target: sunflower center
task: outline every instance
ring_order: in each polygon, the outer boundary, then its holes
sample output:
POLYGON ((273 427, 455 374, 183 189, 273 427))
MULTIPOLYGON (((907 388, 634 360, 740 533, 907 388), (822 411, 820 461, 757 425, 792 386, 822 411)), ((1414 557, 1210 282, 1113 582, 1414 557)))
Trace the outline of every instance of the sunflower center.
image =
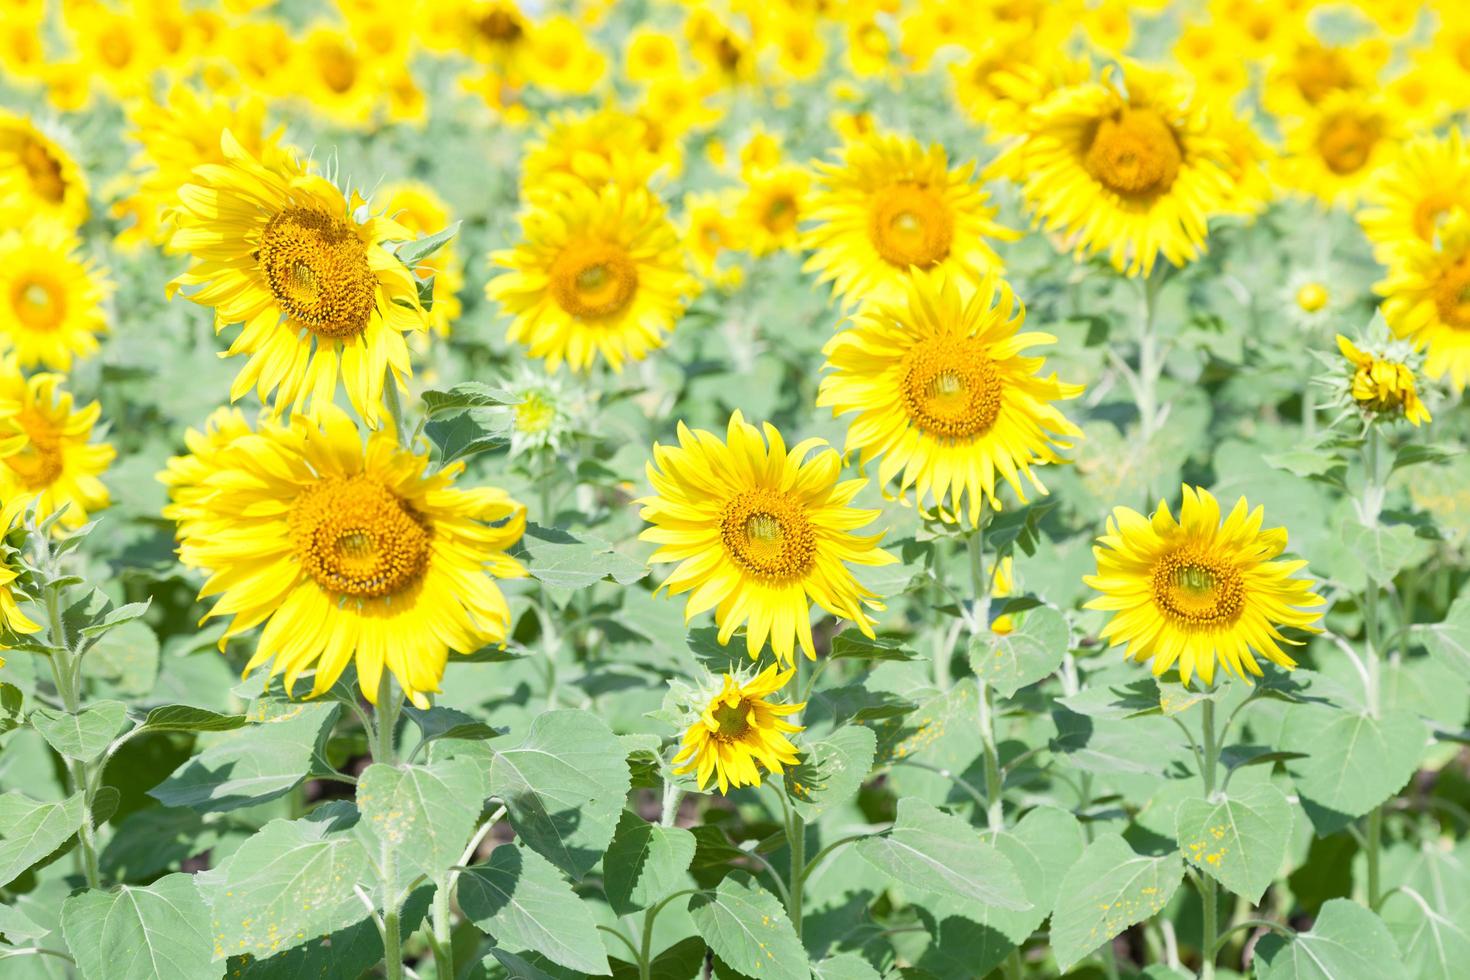
POLYGON ((1327 120, 1317 135, 1316 147, 1327 168, 1337 175, 1354 174, 1366 165, 1381 134, 1380 127, 1371 119, 1366 119, 1353 112, 1342 112, 1334 115, 1327 120))
POLYGON ((343 339, 357 336, 367 328, 376 304, 376 284, 364 246, 354 227, 346 221, 308 208, 292 207, 277 214, 267 225, 256 255, 271 291, 284 313, 321 338, 343 339))
POLYGON ((502 9, 496 9, 490 11, 475 21, 475 28, 484 39, 493 43, 508 44, 519 40, 524 34, 524 27, 519 19, 510 12, 502 9))
POLYGON ((102 36, 98 45, 98 51, 104 61, 113 69, 121 69, 128 65, 133 59, 134 47, 127 28, 121 27, 111 30, 102 36))
POLYGON ((932 339, 917 346, 906 356, 900 390, 905 408, 913 424, 927 434, 952 439, 964 439, 982 435, 992 428, 1000 412, 1003 388, 998 371, 987 355, 985 346, 974 338, 945 336, 932 339))
POLYGON ((329 478, 304 493, 295 503, 289 516, 290 536, 301 567, 327 592, 360 599, 380 598, 397 595, 417 582, 428 568, 431 546, 431 530, 423 518, 388 488, 370 477, 360 475, 349 478, 329 478))
POLYGON ((1466 255, 1445 269, 1433 287, 1432 294, 1440 320, 1456 329, 1470 329, 1470 255, 1466 255))
POLYGON ((12 308, 18 320, 29 329, 40 331, 50 331, 56 329, 63 319, 66 307, 65 293, 53 284, 34 278, 22 277, 14 285, 12 291, 12 308))
POLYGON ((317 63, 320 76, 323 82, 329 89, 338 94, 344 94, 352 90, 358 76, 358 61, 351 52, 343 46, 334 44, 325 46, 317 52, 317 63))
POLYGON ((1460 204, 1459 196, 1447 191, 1438 191, 1427 194, 1416 205, 1413 212, 1412 222, 1415 233, 1422 241, 1431 242, 1435 239, 1442 221, 1449 215, 1453 208, 1460 204))
POLYGON ((1182 151, 1174 131, 1158 112, 1151 109, 1127 107, 1096 123, 1084 153, 1084 166, 1090 175, 1112 191, 1129 198, 1147 198, 1167 193, 1177 177, 1182 163, 1182 151))
POLYGON ((554 404, 541 393, 533 391, 527 394, 523 400, 516 406, 514 414, 514 427, 518 432, 528 435, 538 435, 549 430, 555 420, 556 412, 554 404))
POLYGON ((1309 104, 1315 105, 1321 102, 1332 92, 1351 87, 1354 81, 1351 70, 1340 52, 1327 48, 1309 48, 1299 51, 1293 75, 1299 92, 1309 104))
POLYGON ((748 719, 750 709, 743 697, 733 706, 724 701, 720 702, 710 711, 719 729, 712 736, 717 740, 723 742, 737 740, 746 734, 750 727, 748 719))
POLYGON ((912 183, 903 183, 884 188, 877 194, 873 204, 869 232, 873 245, 883 259, 893 265, 905 268, 912 265, 926 268, 945 259, 950 251, 954 230, 954 216, 941 197, 928 187, 912 183))
POLYGON ((1155 567, 1152 582, 1153 598, 1159 609, 1177 626, 1189 629, 1207 630, 1228 627, 1238 619, 1244 604, 1244 588, 1241 576, 1236 566, 1194 549, 1186 548, 1163 557, 1155 567))
POLYGON ((47 418, 31 409, 26 409, 16 419, 16 423, 27 436, 25 447, 3 460, 28 491, 42 490, 52 485, 65 469, 60 434, 47 418))
POLYGON ((791 231, 796 226, 798 219, 798 205, 794 195, 783 191, 772 195, 768 200, 761 214, 761 222, 766 230, 777 235, 791 231))
POLYGON ((738 565, 757 577, 778 582, 801 578, 812 566, 815 559, 815 535, 802 506, 788 494, 768 488, 758 488, 741 492, 728 503, 721 518, 720 533, 725 548, 738 565))
POLYGON ((615 244, 588 241, 569 244, 556 258, 550 269, 550 291, 557 304, 568 314, 583 319, 599 319, 619 313, 631 302, 638 288, 638 271, 627 251, 615 244))
POLYGON ((19 161, 26 172, 35 194, 52 203, 59 203, 63 201, 66 188, 60 161, 55 158, 41 142, 29 138, 18 152, 19 161))

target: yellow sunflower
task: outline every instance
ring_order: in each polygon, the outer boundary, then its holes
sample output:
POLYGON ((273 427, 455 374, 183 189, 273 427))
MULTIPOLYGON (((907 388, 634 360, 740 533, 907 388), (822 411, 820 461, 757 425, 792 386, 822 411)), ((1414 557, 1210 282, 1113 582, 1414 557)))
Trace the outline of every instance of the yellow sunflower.
POLYGON ((36 216, 49 216, 70 228, 79 228, 88 216, 88 192, 84 174, 74 159, 59 143, 44 133, 28 118, 0 108, 0 218, 16 221, 36 216))
POLYGON ((295 162, 256 159, 226 130, 221 143, 227 163, 202 165, 179 193, 181 202, 168 248, 192 255, 194 265, 170 284, 169 293, 189 286, 188 299, 215 309, 216 331, 236 322, 244 326, 227 353, 250 357, 231 387, 232 401, 253 389, 278 415, 287 409, 317 411, 332 402, 339 374, 353 408, 371 425, 376 426, 386 379, 402 388, 411 371, 404 333, 427 327, 412 274, 383 244, 413 238, 405 228, 382 216, 358 220, 363 208, 322 177, 304 173, 295 162))
POLYGON ((628 360, 640 360, 664 343, 697 285, 686 269, 677 233, 660 202, 645 189, 608 184, 596 190, 582 184, 567 184, 565 193, 536 199, 521 220, 523 241, 513 248, 492 253, 492 262, 506 271, 488 281, 486 293, 514 318, 507 335, 509 341, 526 344, 531 357, 545 358, 547 371, 554 371, 565 361, 573 371, 588 371, 599 355, 616 371, 628 360))
POLYGON ((1069 237, 1078 256, 1107 252, 1113 267, 1132 276, 1147 274, 1159 255, 1178 267, 1195 258, 1204 250, 1208 219, 1230 209, 1235 192, 1229 176, 1230 161, 1227 146, 1210 127, 1204 110, 1173 77, 1129 66, 1120 75, 1107 68, 1102 79, 1057 91, 1030 112, 1026 140, 1021 146, 1023 193, 1037 225, 1069 237))
POLYGON ((723 288, 733 288, 742 280, 743 274, 739 266, 721 266, 721 259, 743 247, 742 228, 733 216, 738 200, 731 191, 687 194, 683 201, 685 246, 697 270, 704 280, 723 288))
POLYGON ((1114 613, 1100 635, 1113 646, 1126 645, 1126 654, 1139 663, 1152 658, 1152 674, 1160 676, 1176 665, 1186 686, 1196 673, 1206 686, 1213 685, 1217 658, 1229 672, 1250 682, 1248 675, 1262 676, 1257 654, 1289 670, 1297 666, 1280 644, 1299 645, 1279 632, 1285 626, 1314 632, 1321 613, 1309 610, 1324 603, 1311 580, 1295 575, 1308 564, 1302 560, 1276 561, 1288 546, 1285 528, 1262 530, 1264 508, 1250 509, 1243 496, 1223 521, 1217 500, 1204 489, 1184 486, 1181 513, 1177 522, 1163 500, 1151 519, 1127 507, 1116 507, 1094 552, 1098 574, 1084 578, 1085 583, 1102 594, 1085 607, 1114 613))
MULTIPOLYGON (((14 584, 20 575, 20 571, 10 566, 9 561, 0 562, 0 626, 10 632, 18 634, 32 634, 40 631, 42 627, 27 616, 20 610, 15 594, 14 584)), ((4 658, 0 656, 0 667, 5 664, 4 658)), ((0 649, 6 649, 1 644, 0 649)))
POLYGON ((327 406, 315 421, 299 416, 220 446, 217 436, 197 464, 174 464, 170 472, 186 474, 191 466, 206 466, 211 472, 174 481, 175 507, 182 507, 179 554, 183 562, 208 574, 200 599, 219 597, 208 615, 232 617, 220 645, 261 623, 265 624, 245 672, 272 661, 271 674, 283 673, 289 690, 304 671, 314 667, 313 696, 328 690, 350 662, 355 662, 363 695, 375 703, 385 665, 414 705, 428 707, 427 695, 438 690, 450 650, 465 655, 505 640, 510 621, 508 605, 495 580, 525 575, 523 567, 506 553, 524 529, 525 509, 497 488, 458 489, 454 484, 464 467, 460 461, 428 474, 429 458, 402 447, 389 427, 362 436, 345 411, 327 406), (181 499, 179 488, 208 492, 181 499))
MULTIPOLYGON (((384 185, 374 196, 383 202, 385 214, 416 236, 423 237, 438 233, 452 224, 452 217, 448 205, 432 188, 420 182, 414 181, 384 185)), ((420 262, 415 272, 422 278, 433 277, 432 305, 427 315, 433 331, 438 337, 448 337, 452 325, 463 311, 459 295, 464 285, 464 266, 452 240, 437 251, 420 262)))
MULTIPOLYGON (((186 455, 171 457, 157 478, 168 487, 171 503, 163 508, 163 517, 176 523, 180 538, 193 533, 195 523, 208 518, 207 502, 216 492, 207 485, 208 478, 220 468, 222 459, 239 439, 254 435, 255 431, 238 408, 221 406, 209 416, 202 431, 191 428, 185 432, 186 455)), ((275 429, 274 423, 266 419, 262 428, 275 429)))
POLYGON ((20 228, 0 233, 0 354, 14 352, 20 366, 28 369, 40 365, 55 371, 68 371, 74 357, 89 357, 98 351, 97 335, 107 330, 103 304, 112 287, 104 271, 82 253, 82 243, 71 230, 48 219, 38 219, 20 228))
POLYGON ((382 69, 384 65, 359 48, 353 39, 334 26, 322 25, 307 32, 295 50, 293 59, 303 91, 299 93, 309 99, 311 106, 333 121, 351 127, 367 125, 383 100, 382 69))
POLYGON ((786 721, 785 717, 801 710, 805 703, 787 704, 769 699, 795 676, 795 669, 782 670, 774 663, 751 678, 726 673, 718 690, 701 693, 692 708, 697 713, 686 729, 679 752, 672 758, 674 775, 693 772, 702 790, 714 779, 723 795, 730 787, 759 786, 762 781, 761 767, 768 773, 781 774, 785 766, 797 764, 797 749, 786 736, 803 730, 803 726, 786 721))
POLYGON ((143 94, 150 84, 154 72, 159 66, 163 53, 156 36, 143 19, 133 13, 114 10, 103 4, 90 5, 84 15, 71 17, 68 24, 72 29, 78 55, 87 64, 90 74, 112 95, 121 101, 143 94))
POLYGON ((1403 419, 1416 426, 1433 419, 1418 395, 1414 371, 1404 358, 1381 352, 1361 349, 1345 336, 1338 334, 1336 339, 1339 350, 1348 362, 1348 396, 1366 418, 1403 419))
POLYGON ((679 447, 655 445, 647 473, 656 494, 639 500, 642 518, 653 525, 640 538, 660 545, 649 561, 679 563, 661 585, 673 595, 691 592, 685 608, 686 620, 713 607, 722 644, 747 620, 746 645, 754 659, 768 639, 779 661, 791 663, 797 642, 809 658, 815 659, 809 612, 813 602, 834 616, 852 621, 865 635, 873 636, 868 610, 882 610, 878 597, 858 583, 847 565, 884 565, 896 559, 876 545, 882 534, 863 537, 852 532, 876 519, 879 512, 850 506, 866 479, 839 481, 841 458, 820 439, 805 440, 788 451, 778 430, 766 423, 763 435, 737 411, 730 418, 725 442, 715 434, 678 425, 679 447))
POLYGON ((58 530, 78 528, 87 522, 91 513, 109 506, 110 494, 99 478, 117 455, 111 444, 90 442, 101 411, 97 401, 76 409, 72 396, 60 388, 63 378, 57 374, 41 373, 25 378, 14 354, 0 362, 0 405, 7 408, 0 422, 0 500, 5 500, 7 513, 35 504, 38 520, 66 508, 58 523, 58 530))
POLYGON ((928 497, 936 507, 957 513, 967 495, 969 518, 976 523, 985 502, 997 509, 996 482, 1002 476, 1024 502, 1023 476, 1041 493, 1047 492, 1031 467, 1061 461, 1055 449, 1071 446, 1061 439, 1082 434, 1052 403, 1079 395, 1084 388, 1039 375, 1045 359, 1022 354, 1026 349, 1056 342, 1048 333, 1018 332, 1026 316, 1009 287, 992 272, 974 290, 945 276, 916 273, 909 278, 903 303, 864 306, 848 327, 832 337, 825 348, 827 374, 820 383, 817 406, 831 408, 835 415, 858 412, 847 431, 846 452, 858 451, 863 465, 880 456, 878 476, 881 485, 898 479, 900 499, 912 487, 920 507, 928 497))
POLYGON ((530 197, 544 191, 556 191, 569 185, 585 184, 595 188, 611 183, 630 188, 644 187, 662 170, 674 170, 677 157, 675 151, 658 139, 649 121, 618 109, 606 108, 593 112, 566 111, 552 114, 533 139, 527 142, 521 162, 521 183, 523 196, 530 197))
POLYGON ((1456 213, 1439 228, 1438 243, 1406 238, 1398 247, 1385 280, 1375 285, 1375 292, 1384 297, 1383 315, 1397 336, 1408 339, 1426 352, 1425 373, 1433 379, 1448 378, 1458 394, 1470 381, 1470 214, 1456 213))
POLYGON ((876 134, 844 146, 835 162, 817 164, 821 184, 806 216, 812 222, 801 243, 813 253, 804 268, 833 283, 834 294, 845 303, 902 301, 909 268, 943 271, 976 285, 988 271, 1003 269, 988 239, 1015 240, 1019 234, 992 221, 996 210, 973 179, 973 164, 950 168, 945 150, 936 144, 925 148, 916 139, 890 134, 876 134))
POLYGON ((746 241, 746 247, 754 256, 763 256, 779 251, 796 249, 799 244, 799 222, 805 218, 810 202, 811 174, 803 168, 789 163, 765 169, 751 170, 746 177, 746 186, 736 209, 736 220, 746 241))
POLYGON ((1360 99, 1378 89, 1377 76, 1389 53, 1389 48, 1378 39, 1370 39, 1350 45, 1341 46, 1324 43, 1304 31, 1294 31, 1273 59, 1263 91, 1263 100, 1270 111, 1281 117, 1309 115, 1322 109, 1328 102, 1344 97, 1360 99))
POLYGON ((1286 132, 1286 152, 1278 162, 1278 178, 1283 185, 1299 193, 1314 197, 1325 206, 1355 206, 1372 179, 1392 158, 1399 144, 1402 128, 1382 104, 1359 94, 1337 93, 1325 99, 1319 108, 1286 132))
POLYGON ((1456 128, 1443 137, 1422 135, 1405 142, 1390 163, 1375 174, 1366 189, 1364 208, 1359 212, 1358 219, 1381 261, 1388 263, 1398 246, 1405 241, 1434 243, 1442 224, 1456 209, 1470 210, 1470 150, 1460 129, 1456 128))

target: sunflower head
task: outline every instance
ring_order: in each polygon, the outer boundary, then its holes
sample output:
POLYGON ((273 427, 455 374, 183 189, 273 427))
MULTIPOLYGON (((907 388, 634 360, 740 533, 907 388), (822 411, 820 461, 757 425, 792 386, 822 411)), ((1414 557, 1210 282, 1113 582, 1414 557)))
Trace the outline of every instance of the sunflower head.
POLYGON ((1417 427, 1422 422, 1431 421, 1430 413, 1418 395, 1414 362, 1421 360, 1407 343, 1382 345, 1377 349, 1362 349, 1340 333, 1336 338, 1338 348, 1347 363, 1337 385, 1341 400, 1355 406, 1366 420, 1390 422, 1402 419, 1417 427))
POLYGON ((1373 287, 1383 297, 1382 314, 1395 335, 1409 340, 1426 354, 1425 373, 1433 379, 1447 378, 1458 393, 1470 382, 1470 213, 1456 210, 1447 218, 1433 242, 1405 238, 1397 243, 1387 278, 1373 287))
POLYGON ((4 500, 6 514, 34 504, 38 521, 63 510, 54 528, 58 535, 86 524, 90 513, 109 506, 110 494, 99 478, 117 455, 112 445, 91 441, 101 410, 96 401, 78 409, 71 394, 62 389, 62 376, 46 372, 25 376, 14 353, 0 362, 0 500, 4 500))
POLYGON ((1286 133, 1286 153, 1276 164, 1278 177, 1289 189, 1315 198, 1325 206, 1355 206, 1377 173, 1397 152, 1402 127, 1381 101, 1345 93, 1336 93, 1326 98, 1286 133))
POLYGON ((804 168, 789 163, 766 169, 754 169, 747 174, 745 191, 737 207, 737 220, 741 234, 752 254, 758 256, 795 249, 798 244, 799 224, 807 214, 811 177, 804 168))
POLYGON ((786 766, 797 764, 797 749, 786 736, 802 731, 804 727, 784 719, 804 708, 804 703, 779 703, 772 697, 795 676, 795 671, 773 664, 758 673, 726 673, 692 696, 686 706, 689 718, 681 746, 672 760, 675 774, 694 773, 702 790, 714 779, 723 795, 732 787, 761 785, 763 771, 780 775, 786 766))
MULTIPOLYGON (((8 506, 0 520, 0 567, 0 628, 13 634, 27 635, 39 632, 42 627, 23 612, 18 605, 17 596, 26 597, 17 587, 24 570, 19 566, 17 550, 8 539, 18 513, 8 506)), ((0 666, 4 666, 5 660, 0 657, 0 666)), ((0 642, 0 651, 7 648, 0 642)))
POLYGON ((38 218, 15 230, 0 233, 0 353, 14 351, 22 368, 42 365, 49 370, 68 371, 75 357, 89 357, 98 350, 97 335, 107 330, 104 303, 112 288, 104 272, 82 253, 82 243, 69 229, 50 219, 38 218))
POLYGON ((1262 530, 1264 508, 1250 509, 1243 496, 1223 521, 1216 499, 1204 489, 1185 486, 1179 520, 1163 500, 1151 518, 1123 506, 1115 509, 1094 551, 1098 572, 1083 581, 1101 594, 1085 606, 1113 614, 1100 635, 1113 646, 1122 645, 1134 661, 1152 660, 1152 672, 1158 677, 1177 665, 1186 686, 1196 674, 1206 686, 1214 683, 1216 659, 1230 672, 1250 682, 1249 675, 1263 676, 1256 657, 1261 656, 1289 670, 1296 665, 1280 645, 1294 643, 1279 632, 1283 626, 1312 631, 1321 614, 1311 609, 1324 601, 1312 592, 1313 582, 1296 575, 1307 562, 1277 560, 1288 545, 1286 529, 1262 530))
POLYGON ((1458 212, 1470 210, 1470 150, 1460 129, 1453 129, 1445 136, 1421 135, 1407 141, 1386 165, 1373 174, 1364 193, 1365 205, 1359 214, 1358 219, 1381 261, 1390 263, 1405 242, 1435 243, 1444 224, 1458 212))
POLYGON ((87 185, 82 171, 71 154, 54 138, 41 130, 28 118, 0 109, 0 214, 8 225, 36 215, 48 216, 70 228, 78 228, 85 220, 89 211, 87 185))

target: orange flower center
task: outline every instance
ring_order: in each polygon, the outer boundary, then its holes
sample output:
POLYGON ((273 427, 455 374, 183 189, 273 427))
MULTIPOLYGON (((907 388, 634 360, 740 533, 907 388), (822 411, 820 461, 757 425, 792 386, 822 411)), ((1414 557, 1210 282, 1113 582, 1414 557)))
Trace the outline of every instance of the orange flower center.
POLYGON ((429 565, 432 531, 428 522, 382 483, 360 474, 350 478, 327 478, 306 492, 295 502, 289 517, 290 536, 300 565, 322 589, 332 594, 361 599, 383 598, 401 593, 419 581, 429 565))
POLYGON ((637 267, 625 249, 617 244, 594 241, 571 242, 552 263, 549 276, 551 296, 565 312, 580 319, 594 320, 612 316, 624 310, 636 295, 639 280, 637 267))
POLYGON ((21 276, 12 287, 11 304, 16 318, 26 327, 32 330, 47 332, 57 329, 63 320, 66 312, 66 294, 54 284, 32 276, 21 276))
POLYGON ((56 204, 63 201, 66 189, 61 162, 53 156, 45 145, 36 140, 27 138, 18 151, 19 162, 25 170, 35 194, 51 203, 56 204))
POLYGON ((4 458, 4 462, 29 492, 43 490, 52 485, 61 475, 65 467, 60 435, 53 423, 40 412, 30 408, 23 410, 13 421, 26 435, 26 444, 17 452, 4 458))
POLYGON ((719 728, 711 737, 718 741, 726 742, 739 740, 749 731, 750 727, 748 719, 751 709, 745 698, 741 698, 736 704, 732 705, 722 700, 710 711, 719 728))
POLYGON ((1186 629, 1206 631, 1229 627, 1237 620, 1244 606, 1244 586, 1239 570, 1233 565, 1194 548, 1184 548, 1162 557, 1155 566, 1152 583, 1153 597, 1156 605, 1175 626, 1186 629))
POLYGON ((1431 290, 1440 320, 1456 329, 1470 329, 1470 255, 1466 255, 1444 268, 1431 290))
POLYGON ((1382 135, 1381 127, 1376 119, 1362 117, 1352 110, 1335 114, 1325 121, 1317 135, 1316 147, 1327 168, 1336 174, 1346 176, 1361 170, 1368 162, 1375 146, 1382 135))
POLYGON ((954 234, 954 218, 951 210, 940 196, 928 187, 914 183, 901 183, 884 188, 875 195, 869 229, 870 239, 881 257, 890 264, 903 268, 914 266, 926 268, 945 259, 949 254, 954 234))
POLYGON ((1112 191, 1129 198, 1149 198, 1167 193, 1177 177, 1182 163, 1182 151, 1174 131, 1158 112, 1151 109, 1127 107, 1096 123, 1085 150, 1084 165, 1089 174, 1112 191))
POLYGON ((291 207, 274 216, 266 226, 256 256, 267 283, 279 306, 290 319, 303 325, 320 338, 341 339, 356 337, 366 329, 376 307, 376 281, 368 261, 365 248, 355 226, 343 219, 303 207, 291 207))
POLYGON ((803 509, 798 502, 780 491, 767 488, 758 488, 741 492, 726 505, 720 524, 721 538, 727 552, 736 563, 756 577, 776 582, 788 581, 802 577, 811 569, 815 559, 815 535, 803 509))
POLYGON ((900 390, 904 406, 913 424, 928 435, 957 440, 973 438, 989 431, 1000 414, 1003 388, 999 375, 982 342, 970 337, 940 336, 917 345, 906 355, 901 366, 903 372, 900 390))

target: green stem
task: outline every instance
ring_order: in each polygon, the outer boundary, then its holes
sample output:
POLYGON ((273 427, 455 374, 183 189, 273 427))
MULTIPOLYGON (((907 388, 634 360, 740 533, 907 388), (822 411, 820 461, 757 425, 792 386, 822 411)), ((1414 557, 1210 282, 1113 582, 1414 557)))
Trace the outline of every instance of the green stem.
MULTIPOLYGON (((1370 577, 1365 587, 1363 599, 1365 665, 1367 675, 1366 698, 1369 715, 1376 718, 1381 715, 1382 658, 1379 609, 1380 590, 1378 584, 1370 577)), ((1380 460, 1381 439, 1377 426, 1370 426, 1365 441, 1365 481, 1363 512, 1364 524, 1377 525, 1385 495, 1385 489, 1380 460)), ((1381 803, 1368 814, 1365 831, 1365 854, 1367 866, 1367 901, 1369 909, 1376 909, 1382 899, 1380 865, 1383 830, 1383 807, 1381 803)))
MULTIPOLYGON (((1157 384, 1162 370, 1162 360, 1159 355, 1155 328, 1157 296, 1164 279, 1163 274, 1148 274, 1143 279, 1143 304, 1139 330, 1139 358, 1138 381, 1135 393, 1139 420, 1139 444, 1145 454, 1154 435, 1158 420, 1157 384)), ((1145 504, 1151 503, 1153 488, 1145 477, 1145 504)))
POLYGON ((656 917, 662 909, 672 901, 682 896, 700 893, 701 889, 682 889, 666 897, 645 911, 640 948, 639 969, 640 980, 651 980, 652 950, 653 929, 656 917))
POLYGON ((385 977, 389 980, 402 980, 404 973, 401 938, 400 911, 393 902, 394 908, 385 909, 383 919, 385 977))
POLYGON ((432 947, 437 977, 441 980, 453 980, 455 973, 452 940, 452 919, 450 890, 447 874, 436 882, 431 916, 434 941, 432 947))
POLYGON ((385 665, 381 671, 377 694, 374 757, 375 762, 392 765, 396 764, 395 731, 404 693, 398 687, 392 674, 385 665))
MULTIPOLYGON (((1202 872, 1197 878, 1202 900, 1201 980, 1213 980, 1215 973, 1215 958, 1217 951, 1218 912, 1217 907, 1217 887, 1213 878, 1207 873, 1202 872)), ((1213 699, 1203 701, 1202 733, 1203 741, 1203 764, 1201 774, 1205 800, 1211 799, 1215 791, 1219 752, 1215 715, 1215 705, 1213 699)))
MULTIPOLYGON (((76 668, 76 657, 66 634, 58 586, 46 587, 45 600, 51 642, 58 648, 49 658, 55 685, 66 711, 73 716, 79 715, 81 708, 80 680, 76 668)), ((81 870, 88 888, 100 888, 100 872, 92 813, 93 797, 93 783, 87 765, 80 760, 68 759, 66 763, 72 792, 81 792, 84 798, 82 823, 78 831, 78 838, 81 870)), ((50 561, 49 543, 44 552, 48 565, 50 561)))
MULTIPOLYGON (((1000 769, 994 722, 993 692, 986 682, 977 678, 977 720, 983 744, 987 803, 986 812, 988 828, 997 832, 1003 829, 1003 781, 1000 769)), ((989 630, 992 576, 986 575, 984 563, 984 513, 966 542, 974 601, 972 612, 972 629, 978 632, 989 630)))
POLYGON ((803 888, 807 868, 806 861, 805 820, 793 809, 788 813, 787 834, 788 838, 790 870, 788 892, 788 913, 798 937, 802 936, 803 900, 803 888))
POLYGON ((408 447, 411 436, 404 425, 404 414, 396 377, 392 369, 387 368, 384 383, 384 405, 388 416, 394 425, 395 433, 400 445, 408 447))

